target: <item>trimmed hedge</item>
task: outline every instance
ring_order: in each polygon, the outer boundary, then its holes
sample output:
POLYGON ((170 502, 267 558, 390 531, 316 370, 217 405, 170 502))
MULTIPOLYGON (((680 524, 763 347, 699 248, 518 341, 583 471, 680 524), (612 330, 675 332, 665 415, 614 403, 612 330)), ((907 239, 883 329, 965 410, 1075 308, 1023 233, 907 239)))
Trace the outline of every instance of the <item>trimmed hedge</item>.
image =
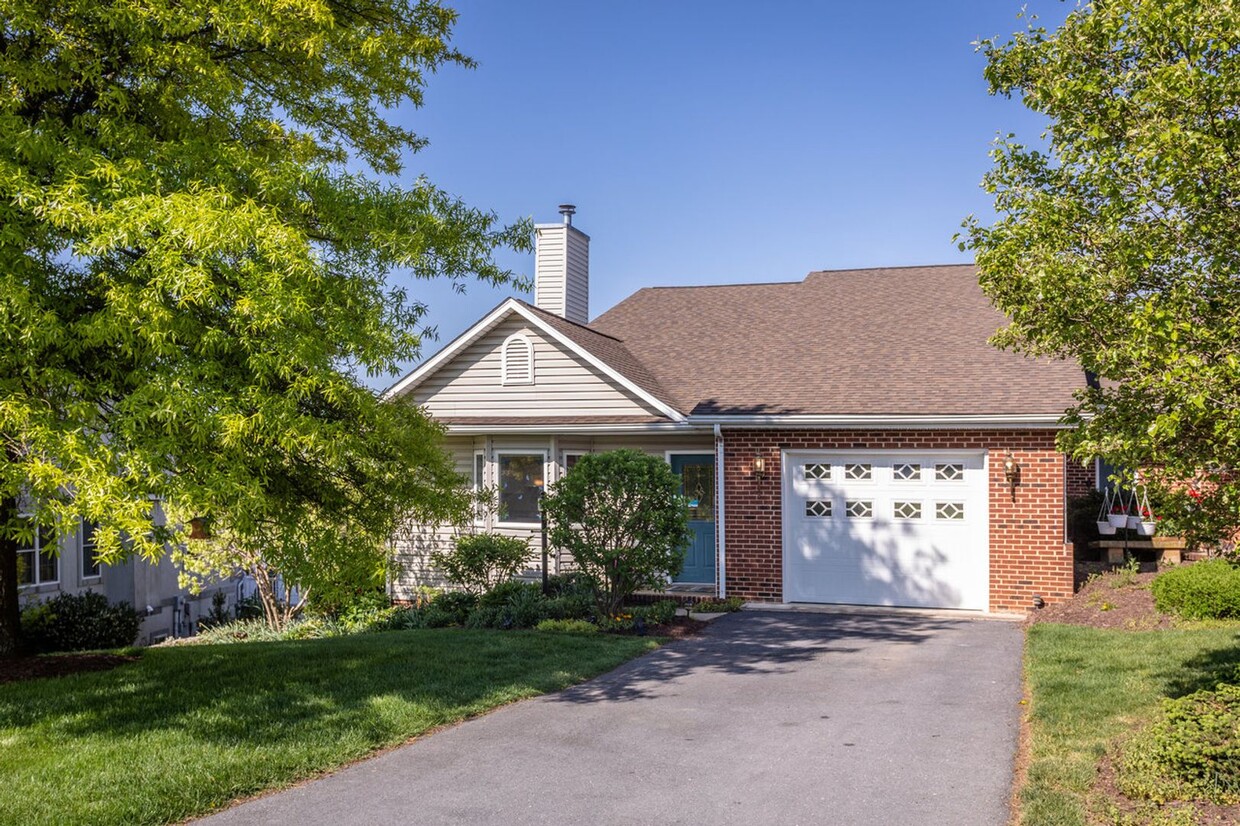
POLYGON ((1211 559, 1175 568, 1159 575, 1151 585, 1156 607, 1163 612, 1176 614, 1187 619, 1215 619, 1240 617, 1240 567, 1222 559, 1211 559))
POLYGON ((81 594, 61 594, 49 600, 28 606, 21 615, 22 633, 27 643, 35 650, 43 653, 117 648, 133 645, 140 631, 141 619, 128 602, 110 603, 103 594, 88 591, 81 594))

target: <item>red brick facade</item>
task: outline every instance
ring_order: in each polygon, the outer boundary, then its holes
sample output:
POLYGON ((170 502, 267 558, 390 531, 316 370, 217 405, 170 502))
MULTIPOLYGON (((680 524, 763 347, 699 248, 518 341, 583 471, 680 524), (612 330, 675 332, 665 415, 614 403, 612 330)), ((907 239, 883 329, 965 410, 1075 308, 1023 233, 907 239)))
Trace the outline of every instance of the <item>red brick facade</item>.
POLYGON ((1050 603, 1070 597, 1073 590, 1073 549, 1065 540, 1065 495, 1087 491, 1092 484, 1092 472, 1075 465, 1055 449, 1054 430, 916 430, 898 431, 740 430, 724 429, 724 467, 727 594, 755 601, 782 602, 782 508, 781 451, 785 449, 938 450, 989 450, 990 572, 990 610, 1006 612, 1030 610, 1036 594, 1050 603), (1004 477, 1003 459, 1009 448, 1022 469, 1014 501, 1004 477), (768 470, 763 479, 754 478, 751 466, 756 455, 763 455, 768 470))

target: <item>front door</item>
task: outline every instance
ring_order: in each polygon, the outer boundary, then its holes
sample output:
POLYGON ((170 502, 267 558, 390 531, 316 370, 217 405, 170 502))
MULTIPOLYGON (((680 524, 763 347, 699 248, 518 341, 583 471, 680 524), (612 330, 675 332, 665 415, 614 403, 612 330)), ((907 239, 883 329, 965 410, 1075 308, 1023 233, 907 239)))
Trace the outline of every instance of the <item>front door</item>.
POLYGON ((710 454, 676 454, 671 457, 671 470, 681 479, 681 493, 686 498, 692 538, 685 554, 685 562, 681 574, 676 578, 676 582, 715 583, 715 473, 714 456, 710 454))

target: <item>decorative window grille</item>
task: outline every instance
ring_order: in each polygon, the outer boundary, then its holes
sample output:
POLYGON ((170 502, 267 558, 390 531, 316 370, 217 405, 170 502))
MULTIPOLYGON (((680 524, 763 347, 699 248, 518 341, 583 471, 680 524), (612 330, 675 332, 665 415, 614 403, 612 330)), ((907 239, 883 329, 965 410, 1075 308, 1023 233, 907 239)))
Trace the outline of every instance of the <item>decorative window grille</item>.
POLYGON ((935 478, 939 481, 961 481, 964 477, 964 468, 962 464, 956 463, 935 464, 935 478))
POLYGON ((872 477, 872 466, 867 463, 854 463, 844 465, 844 479, 857 481, 870 480, 872 477))
POLYGON ((920 479, 921 475, 921 465, 914 463, 898 463, 893 466, 893 478, 898 481, 915 481, 920 479))
POLYGON ((804 470, 805 478, 811 480, 829 480, 831 477, 831 465, 822 463, 813 463, 804 465, 804 470))
POLYGON ((832 502, 829 500, 808 500, 805 504, 805 512, 807 517, 827 518, 832 516, 832 502))
POLYGON ((849 500, 846 504, 846 512, 849 518, 873 518, 873 502, 870 500, 849 500))
POLYGON ((964 503, 954 502, 938 502, 936 505, 936 518, 942 520, 959 521, 965 519, 964 503))
POLYGON ((896 518, 908 520, 915 519, 920 519, 922 515, 922 504, 919 502, 907 501, 899 501, 894 503, 893 512, 896 518))

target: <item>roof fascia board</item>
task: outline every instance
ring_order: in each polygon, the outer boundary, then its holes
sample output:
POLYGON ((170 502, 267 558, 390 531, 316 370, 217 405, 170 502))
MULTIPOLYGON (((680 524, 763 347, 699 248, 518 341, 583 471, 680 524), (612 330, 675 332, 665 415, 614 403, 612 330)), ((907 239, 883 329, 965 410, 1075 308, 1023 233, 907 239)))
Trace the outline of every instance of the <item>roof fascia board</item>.
POLYGON ((868 429, 926 429, 950 427, 963 428, 1007 429, 1015 427, 1037 429, 1062 429, 1069 426, 1062 423, 1062 414, 1014 415, 925 415, 897 416, 788 414, 784 415, 690 415, 688 421, 694 424, 742 427, 868 429))
POLYGON ((522 434, 612 434, 653 433, 710 433, 710 426, 690 424, 682 422, 619 424, 551 424, 534 422, 529 424, 480 425, 445 425, 448 435, 522 434))
POLYGON ((686 421, 685 416, 640 387, 601 360, 578 345, 521 304, 513 301, 513 309, 533 325, 566 347, 576 355, 602 372, 618 384, 648 404, 660 413, 675 422, 686 421))
POLYGON ((510 310, 519 306, 515 299, 508 298, 429 359, 396 383, 382 394, 381 398, 386 401, 416 386, 424 379, 434 372, 442 365, 482 336, 510 310))

